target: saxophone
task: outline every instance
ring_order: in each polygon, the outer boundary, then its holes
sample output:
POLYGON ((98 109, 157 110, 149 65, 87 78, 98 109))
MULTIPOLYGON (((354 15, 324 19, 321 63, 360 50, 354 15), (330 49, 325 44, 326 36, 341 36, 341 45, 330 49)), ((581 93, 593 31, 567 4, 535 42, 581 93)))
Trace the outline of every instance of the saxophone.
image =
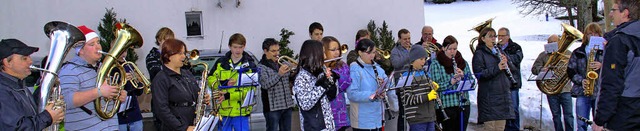
POLYGON ((594 47, 594 48, 590 50, 587 63, 586 76, 587 83, 584 87, 583 86, 584 90, 583 92, 585 96, 589 96, 593 95, 595 83, 599 76, 597 72, 592 68, 589 67, 589 64, 595 61, 596 54, 599 49, 598 47, 594 47))

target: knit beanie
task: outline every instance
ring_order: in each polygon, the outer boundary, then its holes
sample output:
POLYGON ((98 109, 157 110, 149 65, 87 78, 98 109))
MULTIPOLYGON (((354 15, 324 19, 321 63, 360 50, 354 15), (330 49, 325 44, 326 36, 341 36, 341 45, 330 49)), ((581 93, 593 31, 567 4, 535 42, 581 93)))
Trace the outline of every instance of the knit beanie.
POLYGON ((415 44, 417 45, 413 45, 410 50, 409 55, 409 61, 410 63, 418 59, 423 58, 429 57, 428 56, 428 55, 426 51, 422 45, 419 45, 415 44))

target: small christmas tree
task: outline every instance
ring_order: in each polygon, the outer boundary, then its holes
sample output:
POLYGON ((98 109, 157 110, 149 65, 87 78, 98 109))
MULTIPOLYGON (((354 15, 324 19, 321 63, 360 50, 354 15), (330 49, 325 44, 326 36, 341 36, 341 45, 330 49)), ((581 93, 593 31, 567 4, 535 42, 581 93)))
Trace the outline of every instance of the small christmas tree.
MULTIPOLYGON (((109 9, 104 8, 106 9, 106 13, 104 14, 104 18, 101 19, 102 23, 99 23, 98 29, 100 36, 103 39, 100 39, 100 43, 104 52, 108 52, 109 51, 111 47, 111 43, 116 39, 115 32, 116 29, 115 24, 118 23, 123 23, 127 24, 126 19, 123 19, 117 20, 116 15, 118 14, 113 11, 113 8, 109 9)), ((138 56, 132 48, 127 49, 127 54, 126 60, 134 62, 138 60, 138 56)))
POLYGON ((283 56, 287 56, 293 58, 294 58, 293 55, 294 52, 288 46, 288 44, 292 43, 289 40, 290 36, 295 35, 295 33, 284 28, 283 29, 282 27, 281 32, 279 35, 281 36, 280 42, 279 40, 279 45, 281 49, 280 51, 280 55, 283 56))

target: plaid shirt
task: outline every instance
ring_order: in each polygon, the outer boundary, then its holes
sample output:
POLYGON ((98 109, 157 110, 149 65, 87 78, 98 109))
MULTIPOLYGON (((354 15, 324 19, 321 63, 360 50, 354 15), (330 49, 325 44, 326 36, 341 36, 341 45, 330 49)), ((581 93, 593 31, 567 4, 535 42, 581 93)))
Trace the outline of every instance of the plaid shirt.
MULTIPOLYGON (((259 68, 261 69, 259 73, 260 77, 259 76, 259 81, 261 85, 262 91, 267 91, 266 96, 262 95, 263 99, 267 98, 268 102, 268 105, 265 105, 265 111, 275 111, 290 108, 294 106, 292 95, 291 88, 289 81, 290 72, 283 75, 279 75, 277 70, 274 69, 262 64, 258 64, 259 68)), ((270 64, 275 64, 274 62, 270 64)))
MULTIPOLYGON (((441 98, 442 102, 444 108, 453 107, 459 106, 459 100, 460 102, 459 94, 457 93, 450 94, 444 95, 443 92, 449 90, 453 90, 458 87, 454 87, 451 83, 451 78, 453 77, 454 73, 449 74, 445 72, 444 66, 440 64, 437 60, 434 59, 430 65, 430 73, 433 80, 437 83, 438 83, 439 87, 437 91, 440 98, 441 98)), ((465 75, 467 74, 471 75, 470 66, 469 68, 468 62, 464 70, 465 75)), ((469 93, 465 91, 464 96, 464 97, 468 99, 469 97, 469 93)), ((468 105, 470 104, 468 100, 462 105, 468 105)), ((471 77, 473 76, 468 76, 471 77)))

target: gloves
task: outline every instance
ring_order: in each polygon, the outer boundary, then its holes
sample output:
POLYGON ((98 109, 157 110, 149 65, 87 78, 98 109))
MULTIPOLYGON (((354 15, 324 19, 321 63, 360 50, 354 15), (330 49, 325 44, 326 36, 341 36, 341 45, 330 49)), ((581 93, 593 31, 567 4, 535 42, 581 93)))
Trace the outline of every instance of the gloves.
MULTIPOLYGON (((315 86, 321 86, 324 90, 325 88, 325 94, 328 98, 330 102, 331 101, 337 97, 337 86, 335 83, 331 83, 328 78, 324 75, 321 75, 319 79, 316 81, 315 86)), ((334 82, 338 82, 337 81, 333 75, 332 77, 334 78, 334 82)), ((331 73, 334 74, 336 73, 331 73)))
POLYGON ((437 94, 437 90, 439 87, 439 86, 436 82, 432 82, 432 88, 433 88, 428 94, 428 100, 431 101, 437 98, 438 97, 437 94))

